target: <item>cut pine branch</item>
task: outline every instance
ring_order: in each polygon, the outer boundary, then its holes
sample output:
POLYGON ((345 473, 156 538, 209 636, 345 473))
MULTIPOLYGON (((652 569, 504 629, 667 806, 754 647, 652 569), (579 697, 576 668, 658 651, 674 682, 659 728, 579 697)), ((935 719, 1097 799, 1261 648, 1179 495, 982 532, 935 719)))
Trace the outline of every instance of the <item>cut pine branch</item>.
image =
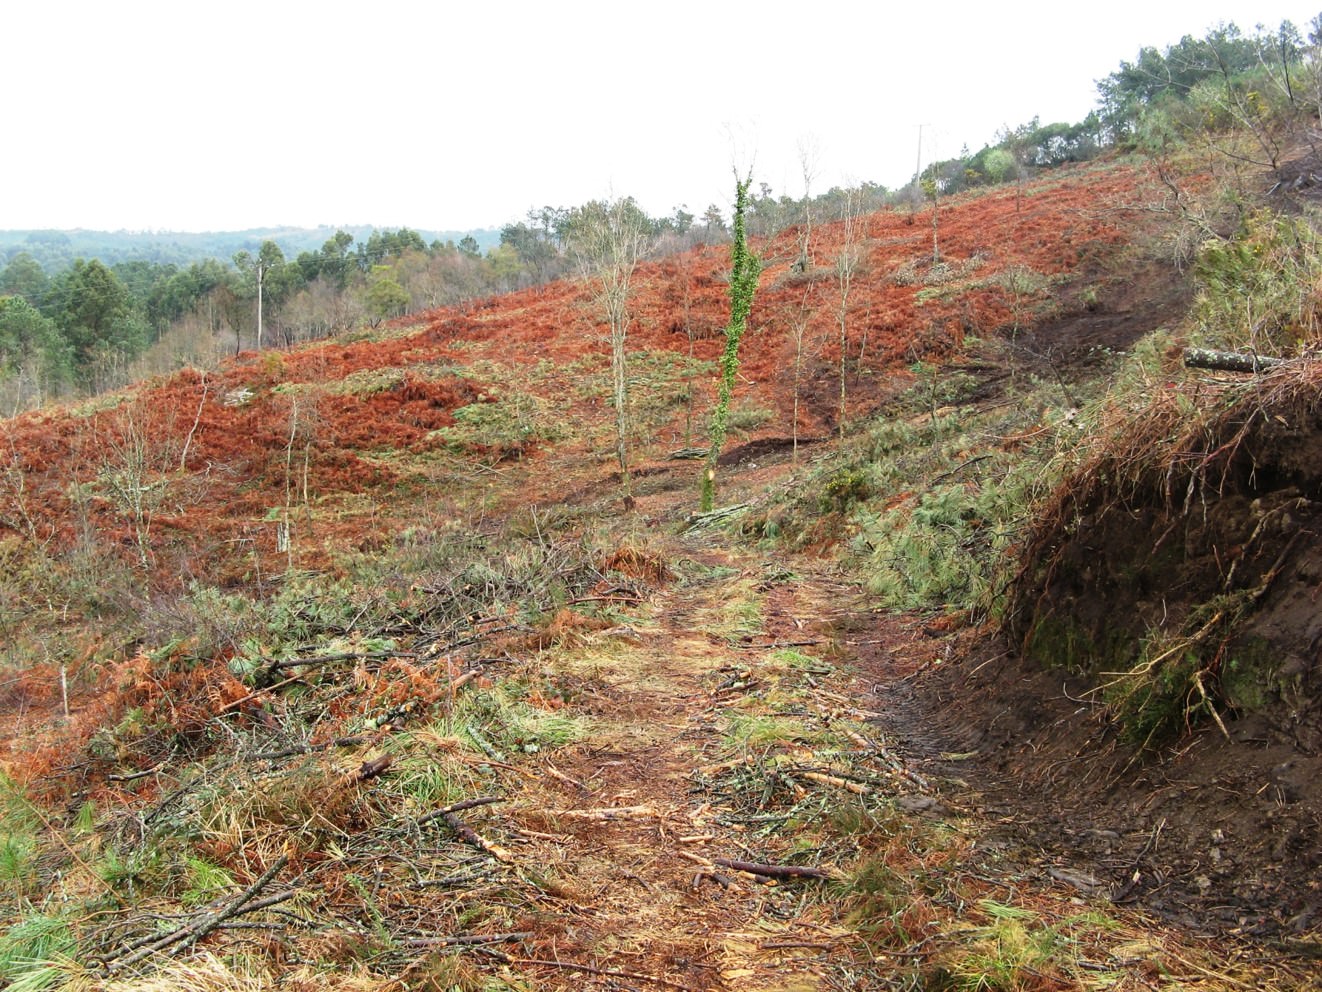
POLYGON ((218 911, 198 916, 187 924, 161 937, 126 948, 127 953, 104 963, 105 972, 113 974, 141 961, 159 951, 186 946, 199 940, 233 917, 267 908, 293 897, 294 891, 273 894, 258 901, 257 896, 288 862, 288 855, 283 855, 237 898, 218 911))
POLYGON ((815 771, 799 771, 795 773, 798 777, 815 783, 843 789, 858 795, 868 795, 868 788, 861 783, 847 780, 837 776, 815 771))
POLYGON ((552 815, 556 816, 596 821, 605 821, 629 819, 652 818, 661 816, 653 807, 645 805, 627 807, 617 807, 582 810, 571 809, 555 811, 552 815))
POLYGON ((795 878, 803 878, 823 880, 831 880, 838 876, 834 873, 825 869, 803 866, 763 864, 724 858, 715 858, 715 864, 762 877, 783 880, 795 878))
POLYGON ((513 854, 501 846, 483 837, 463 822, 456 814, 461 811, 503 801, 496 797, 479 797, 461 801, 427 814, 416 821, 419 826, 442 819, 461 840, 491 855, 501 862, 511 863, 515 860, 513 854))
POLYGON ((421 817, 416 822, 418 826, 422 826, 435 820, 442 819, 446 816, 467 810, 504 801, 501 797, 476 797, 459 801, 428 813, 421 817))
POLYGON ((524 941, 534 936, 532 931, 492 934, 476 934, 410 939, 405 942, 405 946, 412 948, 445 947, 450 946, 471 946, 524 941))

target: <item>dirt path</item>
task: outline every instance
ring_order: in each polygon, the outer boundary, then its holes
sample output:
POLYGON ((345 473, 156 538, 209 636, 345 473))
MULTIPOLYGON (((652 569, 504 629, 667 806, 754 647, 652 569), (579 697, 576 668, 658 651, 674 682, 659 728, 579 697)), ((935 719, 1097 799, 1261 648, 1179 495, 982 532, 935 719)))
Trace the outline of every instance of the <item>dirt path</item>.
POLYGON ((868 614, 853 590, 827 571, 722 548, 718 539, 700 534, 664 540, 675 574, 618 625, 543 656, 548 674, 588 687, 577 705, 593 722, 589 739, 548 756, 538 772, 542 788, 506 812, 522 840, 517 857, 552 881, 554 919, 538 923, 536 962, 510 955, 522 974, 536 975, 536 988, 665 988, 759 990, 902 988, 1084 988, 1102 978, 1113 988, 1315 988, 1288 964, 1269 963, 1251 946, 1204 941, 1112 905, 1081 859, 1010 846, 997 839, 997 810, 979 811, 985 783, 960 781, 961 755, 941 752, 950 730, 927 725, 909 694, 912 676, 948 663, 953 643, 913 619, 868 614), (724 866, 721 859, 814 869, 826 878, 770 880, 724 866))
MULTIPOLYGON (((823 576, 789 576, 770 564, 713 549, 700 536, 675 549, 677 575, 620 627, 596 633, 576 648, 550 653, 548 671, 592 686, 580 705, 594 727, 588 742, 556 752, 542 767, 547 787, 535 803, 510 811, 530 842, 517 856, 556 882, 565 923, 555 949, 563 967, 540 966, 539 988, 617 987, 619 981, 700 989, 810 989, 836 987, 853 961, 851 928, 841 926, 827 900, 835 884, 829 879, 773 881, 720 864, 718 859, 802 867, 845 878, 845 866, 811 848, 799 848, 793 832, 767 830, 790 818, 767 812, 747 795, 756 778, 770 792, 781 787, 765 763, 773 753, 797 749, 819 715, 798 696, 812 681, 825 696, 843 679, 834 666, 805 652, 829 649, 829 640, 813 621, 839 586, 823 576), (614 975, 573 968, 582 964, 614 975)), ((801 779, 800 800, 817 788, 825 805, 853 795, 844 781, 824 785, 801 779)))
MULTIPOLYGON (((228 745, 201 764, 173 761, 150 780, 133 774, 102 832, 124 852, 116 867, 134 898, 132 910, 94 921, 84 943, 109 959, 157 930, 161 919, 185 920, 276 868, 275 892, 290 907, 208 941, 206 948, 262 970, 264 987, 313 990, 707 990, 777 992, 871 989, 1244 989, 1317 987, 1252 946, 1193 938, 1114 905, 1067 860, 1007 846, 994 833, 999 810, 978 807, 984 783, 959 779, 969 766, 943 749, 959 736, 935 724, 911 695, 915 676, 953 662, 958 643, 914 618, 880 614, 823 559, 753 549, 717 530, 677 531, 684 495, 658 474, 636 517, 618 525, 619 577, 632 555, 640 569, 633 592, 586 594, 537 631, 517 623, 508 643, 482 633, 467 656, 413 645, 405 660, 306 671, 306 692, 281 692, 205 721, 228 745), (770 867, 788 878, 741 870, 738 862, 770 867), (362 769, 387 757, 384 773, 363 779, 362 769)), ((764 465, 742 475, 742 499, 787 482, 787 469, 764 465)), ((169 952, 141 965, 142 973, 183 963, 169 952)), ((82 868, 100 854, 87 839, 82 868)))

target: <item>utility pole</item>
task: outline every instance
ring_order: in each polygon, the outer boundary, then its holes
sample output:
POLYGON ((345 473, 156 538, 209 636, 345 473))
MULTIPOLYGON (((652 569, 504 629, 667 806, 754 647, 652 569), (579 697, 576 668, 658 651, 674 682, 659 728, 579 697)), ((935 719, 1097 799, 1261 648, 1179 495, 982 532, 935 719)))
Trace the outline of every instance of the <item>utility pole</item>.
POLYGON ((920 123, 918 126, 918 133, 917 156, 914 179, 915 185, 919 180, 921 173, 922 132, 925 124, 920 123))
POLYGON ((913 208, 912 213, 916 213, 918 204, 921 202, 922 195, 921 188, 921 174, 922 140, 923 128, 927 125, 921 122, 918 126, 918 138, 917 157, 913 182, 913 208))

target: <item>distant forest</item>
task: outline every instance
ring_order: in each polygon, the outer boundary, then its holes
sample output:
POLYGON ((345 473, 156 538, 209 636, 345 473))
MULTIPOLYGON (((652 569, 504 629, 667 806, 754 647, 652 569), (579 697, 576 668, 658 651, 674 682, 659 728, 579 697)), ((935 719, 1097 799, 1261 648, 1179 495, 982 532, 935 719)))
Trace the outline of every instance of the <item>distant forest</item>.
MULTIPOLYGON (((68 231, 0 231, 0 415, 9 415, 55 399, 116 388, 141 377, 189 366, 212 368, 222 356, 249 348, 282 346, 352 330, 409 312, 456 304, 547 282, 573 270, 568 242, 575 223, 595 206, 541 207, 497 231, 421 233, 410 229, 279 229, 207 234, 68 231)), ((1041 124, 1037 119, 1002 131, 991 145, 926 165, 899 191, 871 183, 812 195, 807 175, 801 195, 779 194, 763 183, 748 205, 748 233, 757 238, 898 204, 938 206, 940 198, 995 184, 1017 182, 1037 172, 1089 159, 1105 151, 1148 155, 1197 154, 1236 134, 1236 162, 1282 174, 1283 156, 1297 152, 1301 142, 1281 143, 1280 135, 1306 136, 1311 150, 1322 89, 1322 14, 1304 37, 1292 23, 1246 35, 1230 23, 1164 49, 1145 48, 1098 84, 1099 106, 1081 122, 1041 124)), ((649 218, 649 243, 658 254, 727 239, 724 213, 714 204, 698 216, 679 206, 667 217, 649 218)), ((1322 148, 1316 148, 1312 168, 1322 169, 1322 148)))
MULTIPOLYGON (((78 259, 96 259, 111 267, 120 262, 141 261, 162 265, 185 266, 210 259, 227 262, 240 251, 256 253, 265 241, 274 241, 289 258, 305 251, 316 251, 341 229, 357 240, 366 241, 377 228, 370 226, 353 226, 344 228, 277 228, 205 233, 71 230, 0 230, 0 265, 5 265, 21 252, 37 261, 49 275, 71 266, 78 259)), ((500 232, 497 228, 471 231, 417 232, 428 243, 456 242, 470 235, 484 251, 499 243, 500 232)))

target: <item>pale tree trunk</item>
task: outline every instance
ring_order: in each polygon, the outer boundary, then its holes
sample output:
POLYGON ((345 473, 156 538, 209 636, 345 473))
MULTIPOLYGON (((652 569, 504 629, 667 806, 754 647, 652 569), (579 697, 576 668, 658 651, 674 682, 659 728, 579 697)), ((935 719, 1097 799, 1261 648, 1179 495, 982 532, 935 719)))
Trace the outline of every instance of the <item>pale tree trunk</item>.
POLYGON ((619 464, 626 505, 632 505, 632 498, 628 448, 629 408, 626 343, 630 318, 628 303, 631 280, 638 261, 650 251, 654 236, 652 223, 630 197, 610 202, 596 201, 578 209, 571 218, 568 242, 583 276, 593 287, 595 300, 607 322, 611 349, 613 392, 615 408, 616 457, 619 464))
POLYGON ((803 212, 803 222, 799 230, 798 242, 799 252, 795 265, 801 272, 809 272, 813 265, 811 245, 812 235, 812 204, 811 187, 816 171, 817 148, 802 140, 799 144, 799 157, 804 185, 803 212))
POLYGON ((799 309, 791 321, 791 331, 794 342, 794 353, 792 399, 792 460, 797 462, 804 339, 810 318, 808 304, 814 286, 812 246, 812 204, 811 185, 815 176, 817 152, 815 145, 799 142, 799 156, 804 186, 804 214, 799 236, 799 255, 797 263, 801 271, 809 277, 799 309))
POLYGON ((837 319, 839 334, 839 395, 838 432, 844 438, 847 406, 846 367, 848 348, 848 316, 849 298, 853 279, 861 254, 859 245, 858 228, 860 202, 858 190, 850 189, 846 194, 843 216, 843 239, 841 248, 836 260, 837 283, 839 290, 839 301, 837 311, 837 319))
POLYGON ((792 388, 792 460, 797 461, 797 451, 799 435, 799 420, 801 399, 802 369, 805 338, 810 320, 809 302, 815 284, 810 280, 804 291, 803 297, 798 310, 791 320, 791 332, 794 343, 794 354, 792 388))
POLYGON ((616 453, 621 475, 623 492, 626 500, 632 500, 632 492, 627 439, 629 434, 629 405, 626 346, 628 313, 618 313, 611 316, 611 334, 613 389, 616 418, 616 453))

